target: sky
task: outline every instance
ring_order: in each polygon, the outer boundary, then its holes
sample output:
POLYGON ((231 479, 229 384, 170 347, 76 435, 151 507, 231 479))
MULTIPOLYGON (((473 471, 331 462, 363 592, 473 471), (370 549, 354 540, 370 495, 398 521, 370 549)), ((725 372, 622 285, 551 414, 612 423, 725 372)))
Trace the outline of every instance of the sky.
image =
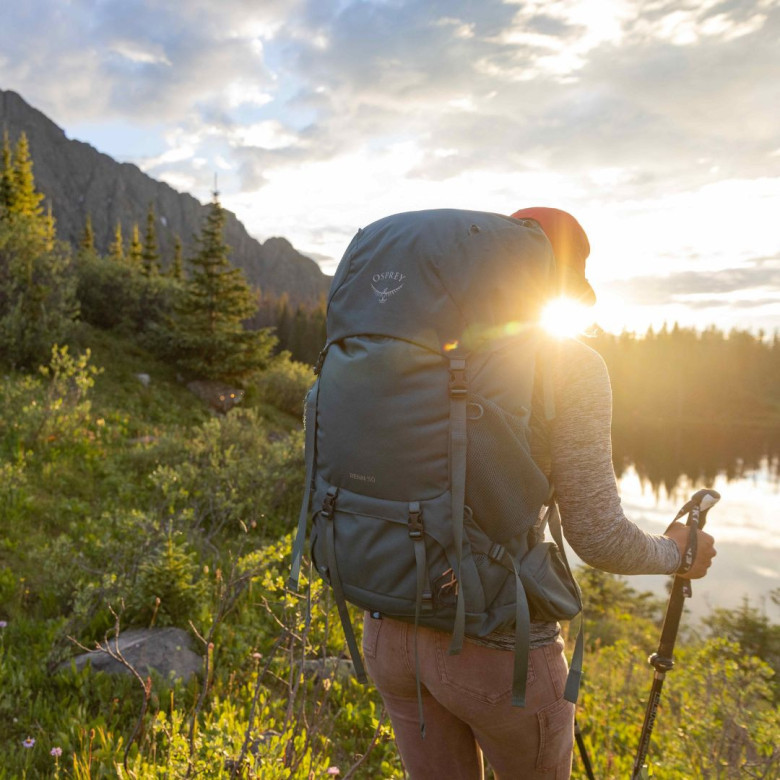
POLYGON ((600 299, 593 316, 606 330, 643 330, 677 322, 684 326, 780 330, 780 0, 526 0, 27 0, 4 5, 0 27, 0 88, 14 90, 77 139, 207 202, 216 178, 221 200, 259 240, 282 235, 331 274, 356 229, 391 213, 422 208, 455 207, 509 213, 526 206, 553 206, 571 211, 585 227, 592 245, 587 274, 600 299))

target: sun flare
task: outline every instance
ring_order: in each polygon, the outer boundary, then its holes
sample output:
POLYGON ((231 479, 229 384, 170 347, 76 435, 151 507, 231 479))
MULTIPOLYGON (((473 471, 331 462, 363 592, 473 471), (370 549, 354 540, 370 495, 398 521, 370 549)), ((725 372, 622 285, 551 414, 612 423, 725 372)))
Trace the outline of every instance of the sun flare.
POLYGON ((586 306, 570 298, 561 297, 553 300, 545 306, 540 319, 542 327, 551 335, 557 338, 570 338, 582 333, 593 323, 593 307, 586 306))

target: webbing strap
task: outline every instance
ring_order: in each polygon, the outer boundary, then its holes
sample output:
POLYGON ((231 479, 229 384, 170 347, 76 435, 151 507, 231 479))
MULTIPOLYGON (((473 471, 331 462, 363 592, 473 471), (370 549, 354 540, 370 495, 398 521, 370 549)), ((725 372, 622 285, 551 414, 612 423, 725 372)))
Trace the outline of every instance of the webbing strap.
POLYGON ((319 379, 317 379, 309 392, 306 403, 304 424, 305 430, 305 478, 304 493, 300 510, 297 530, 292 550, 292 559, 291 572, 288 582, 288 588, 292 590, 298 589, 301 564, 306 535, 307 523, 313 485, 316 438, 317 407, 319 387, 319 379))
POLYGON ((415 613, 415 627, 419 622, 419 618, 422 612, 429 614, 433 609, 431 588, 427 585, 427 562, 421 506, 419 502, 410 502, 409 507, 408 532, 413 545, 416 567, 416 590, 415 613))
POLYGON ((582 594, 578 584, 572 572, 566 556, 563 540, 560 514, 558 508, 557 503, 553 498, 546 516, 552 537, 559 549, 561 557, 571 580, 575 587, 578 603, 580 609, 579 618, 579 627, 564 694, 564 698, 572 703, 576 703, 580 686, 584 656, 584 620, 582 598, 582 594))
POLYGON ((529 661, 530 635, 530 612, 525 592, 517 565, 512 556, 507 553, 505 557, 510 563, 515 574, 516 588, 515 646, 512 691, 512 705, 518 707, 525 707, 526 701, 526 689, 529 661))
POLYGON ((325 528, 326 554, 330 582, 333 592, 348 647, 358 681, 365 684, 367 679, 351 622, 336 561, 335 550, 334 512, 333 508, 337 494, 337 488, 330 487, 326 496, 322 512, 327 521, 325 528))
POLYGON ((418 628, 420 616, 423 611, 429 614, 432 610, 432 594, 430 588, 426 585, 427 573, 427 563, 421 507, 419 502, 410 502, 409 507, 409 518, 408 522, 409 536, 413 543, 416 567, 416 588, 414 634, 414 647, 416 688, 418 707, 418 718, 420 727, 421 737, 425 738, 425 726, 422 701, 422 694, 418 645, 418 628))
POLYGON ((465 603, 464 588, 461 581, 461 568, 464 525, 467 441, 467 400, 466 363, 465 358, 450 358, 450 473, 453 531, 453 539, 455 547, 456 565, 455 578, 459 583, 453 632, 449 653, 456 654, 461 651, 465 633, 465 603))
POLYGON ((574 650, 568 675, 564 693, 564 698, 568 701, 576 704, 580 687, 584 654, 584 633, 583 629, 584 619, 582 612, 580 612, 579 619, 580 623, 574 650))

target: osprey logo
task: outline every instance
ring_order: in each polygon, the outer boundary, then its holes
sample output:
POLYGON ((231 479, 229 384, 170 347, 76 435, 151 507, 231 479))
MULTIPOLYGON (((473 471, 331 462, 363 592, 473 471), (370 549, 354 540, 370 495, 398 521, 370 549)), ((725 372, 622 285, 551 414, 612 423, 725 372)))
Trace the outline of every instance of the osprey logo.
POLYGON ((379 303, 384 303, 392 296, 399 292, 404 285, 403 283, 407 276, 399 272, 388 271, 373 275, 371 288, 378 299, 379 303))

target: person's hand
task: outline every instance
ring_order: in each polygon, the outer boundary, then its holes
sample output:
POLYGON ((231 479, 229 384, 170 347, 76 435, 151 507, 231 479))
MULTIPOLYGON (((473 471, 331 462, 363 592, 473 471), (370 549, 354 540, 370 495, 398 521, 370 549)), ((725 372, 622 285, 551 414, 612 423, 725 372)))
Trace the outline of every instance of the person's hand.
MULTIPOLYGON (((711 564, 712 560, 717 554, 714 545, 714 539, 710 534, 697 529, 697 539, 696 556, 690 569, 686 572, 677 575, 689 579, 696 579, 704 577, 711 564)), ((682 562, 686 552, 690 530, 688 526, 679 522, 675 522, 665 531, 664 536, 672 539, 677 544, 682 562)))

